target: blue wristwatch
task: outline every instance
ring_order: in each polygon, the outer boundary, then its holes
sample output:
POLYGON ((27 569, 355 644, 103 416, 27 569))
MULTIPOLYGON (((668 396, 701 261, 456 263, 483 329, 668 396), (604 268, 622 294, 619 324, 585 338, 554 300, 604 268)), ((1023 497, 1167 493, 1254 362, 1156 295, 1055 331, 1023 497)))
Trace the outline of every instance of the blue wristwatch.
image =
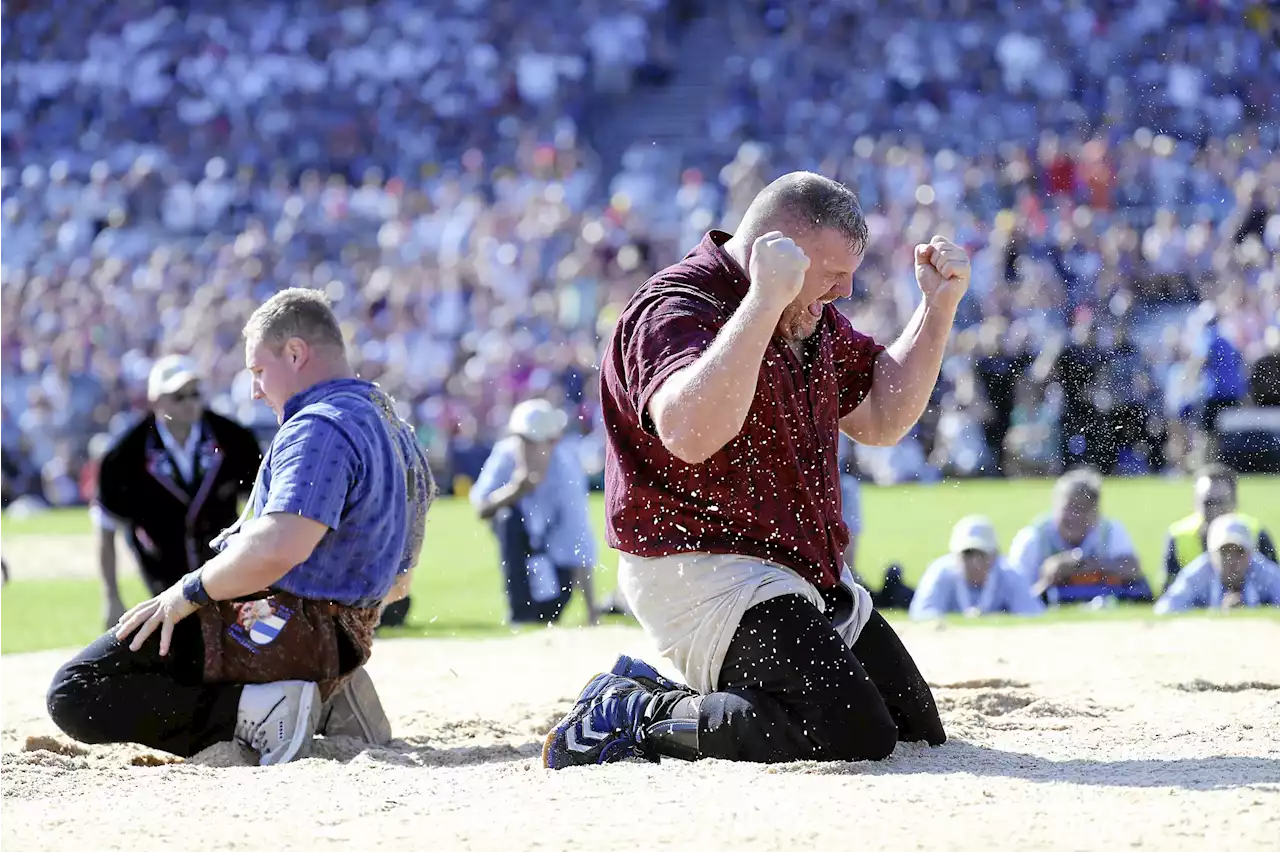
POLYGON ((182 581, 182 590, 184 598, 191 603, 200 606, 210 603, 211 599, 204 586, 200 568, 185 575, 182 581))

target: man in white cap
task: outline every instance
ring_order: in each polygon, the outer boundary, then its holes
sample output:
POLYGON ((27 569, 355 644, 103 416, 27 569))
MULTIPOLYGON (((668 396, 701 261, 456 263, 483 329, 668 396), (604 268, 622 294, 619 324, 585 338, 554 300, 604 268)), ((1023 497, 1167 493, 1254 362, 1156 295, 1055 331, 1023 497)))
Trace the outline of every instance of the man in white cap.
POLYGON ((1000 556, 995 530, 987 518, 976 514, 961 519, 952 530, 948 554, 934 561, 925 572, 910 606, 909 615, 914 620, 930 619, 956 613, 973 616, 1002 612, 1020 615, 1035 615, 1044 612, 1044 604, 1033 592, 1029 581, 1000 556))
POLYGON ((582 588, 591 625, 599 621, 591 574, 596 564, 596 544, 589 520, 586 476, 570 446, 560 440, 567 424, 567 415, 544 399, 530 399, 516 405, 509 418, 508 436, 497 443, 469 493, 472 504, 482 519, 491 521, 499 545, 511 623, 547 623, 559 620, 576 584, 582 588))
POLYGON ((1195 608, 1228 609, 1237 607, 1280 606, 1280 566, 1257 552, 1255 531, 1243 517, 1233 513, 1218 517, 1209 526, 1207 536, 1208 551, 1197 557, 1179 573, 1172 584, 1155 605, 1155 613, 1162 614, 1185 611, 1195 608))
POLYGON ((158 594, 215 555, 209 543, 238 518, 238 501, 250 493, 261 458, 260 444, 248 428, 205 409, 199 372, 191 360, 178 354, 161 357, 150 371, 147 390, 150 411, 138 423, 118 437, 102 455, 91 513, 98 531, 100 568, 104 586, 105 624, 111 630, 125 610, 118 586, 115 535, 121 531, 135 554, 142 576, 152 594, 158 594))

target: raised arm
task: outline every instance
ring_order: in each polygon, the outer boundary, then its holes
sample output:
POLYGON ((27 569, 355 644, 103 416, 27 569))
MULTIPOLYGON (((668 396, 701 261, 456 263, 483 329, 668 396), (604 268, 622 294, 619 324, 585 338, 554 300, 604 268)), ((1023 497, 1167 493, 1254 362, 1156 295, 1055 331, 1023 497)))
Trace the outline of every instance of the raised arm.
POLYGON ((761 363, 784 308, 796 297, 802 287, 809 260, 793 241, 776 231, 757 238, 752 247, 749 275, 752 283, 745 298, 708 347, 691 363, 668 376, 648 400, 648 414, 658 438, 672 455, 689 464, 698 464, 711 457, 740 433, 754 399, 761 363))
POLYGON ((915 251, 915 273, 923 298, 900 337, 875 360, 873 385, 863 403, 842 419, 840 425, 843 432, 860 443, 878 446, 893 446, 909 433, 925 410, 936 382, 959 302, 968 288, 971 270, 968 256, 962 249, 943 237, 936 236, 926 245, 917 245, 915 251))

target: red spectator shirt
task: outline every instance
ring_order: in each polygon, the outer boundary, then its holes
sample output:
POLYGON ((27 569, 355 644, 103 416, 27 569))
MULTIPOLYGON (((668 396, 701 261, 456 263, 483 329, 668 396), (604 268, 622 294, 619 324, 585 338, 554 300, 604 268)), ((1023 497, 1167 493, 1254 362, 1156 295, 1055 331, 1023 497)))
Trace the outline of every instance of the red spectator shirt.
POLYGON ((650 278, 632 297, 614 328, 602 366, 602 412, 607 434, 605 480, 608 545, 643 558, 691 552, 740 554, 770 560, 792 568, 821 589, 838 585, 849 534, 842 520, 838 460, 838 421, 863 400, 872 386, 874 360, 884 348, 853 329, 846 318, 828 304, 816 333, 806 343, 804 361, 776 334, 763 357, 755 397, 741 433, 703 464, 688 465, 665 450, 646 411, 650 398, 670 375, 693 362, 709 345, 749 291, 746 273, 720 248, 731 235, 713 230, 684 260, 650 278))

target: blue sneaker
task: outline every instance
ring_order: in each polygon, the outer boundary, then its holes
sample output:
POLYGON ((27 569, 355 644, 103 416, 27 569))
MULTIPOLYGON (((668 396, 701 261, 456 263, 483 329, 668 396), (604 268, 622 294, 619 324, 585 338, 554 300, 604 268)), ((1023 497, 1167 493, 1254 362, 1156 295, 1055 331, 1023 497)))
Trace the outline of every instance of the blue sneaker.
POLYGON ((663 676, 649 664, 641 660, 624 654, 619 656, 610 672, 615 675, 635 680, 651 692, 691 691, 688 687, 663 676))
POLYGON ((561 769, 569 766, 602 764, 637 757, 657 761, 657 755, 644 748, 646 716, 652 697, 649 691, 637 681, 610 673, 603 673, 594 677, 583 690, 573 708, 547 735, 543 750, 543 765, 550 769, 561 769))

